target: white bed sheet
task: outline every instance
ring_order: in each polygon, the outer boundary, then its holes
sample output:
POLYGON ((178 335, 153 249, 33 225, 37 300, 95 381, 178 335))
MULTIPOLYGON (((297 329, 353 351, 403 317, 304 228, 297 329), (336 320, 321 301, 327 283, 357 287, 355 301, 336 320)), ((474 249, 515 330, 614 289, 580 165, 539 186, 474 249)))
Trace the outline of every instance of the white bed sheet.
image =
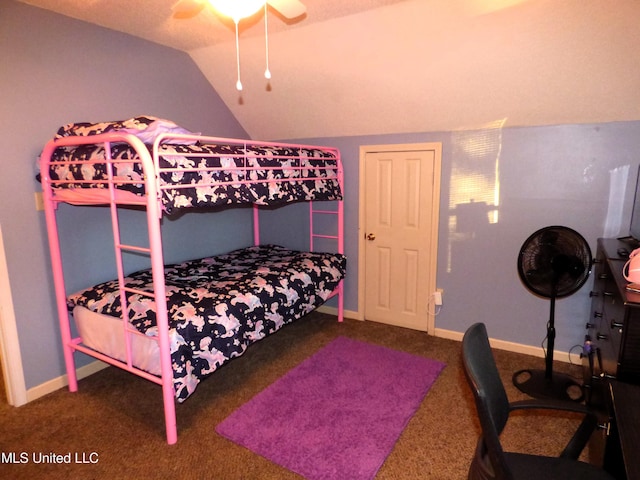
MULTIPOLYGON (((79 335, 82 339, 82 344, 92 349, 126 363, 126 348, 123 331, 122 320, 118 318, 93 312, 82 306, 76 306, 73 310, 73 315, 79 335)), ((132 334, 131 339, 132 362, 134 366, 155 375, 161 375, 160 362, 160 352, 158 343, 155 338, 132 334)))

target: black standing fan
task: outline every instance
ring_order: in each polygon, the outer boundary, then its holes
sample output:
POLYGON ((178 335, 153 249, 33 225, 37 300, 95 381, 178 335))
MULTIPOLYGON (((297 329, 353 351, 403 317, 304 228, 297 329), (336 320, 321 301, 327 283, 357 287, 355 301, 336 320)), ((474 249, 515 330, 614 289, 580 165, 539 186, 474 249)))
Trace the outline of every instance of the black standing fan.
POLYGON ((550 315, 547 327, 547 345, 545 355, 545 370, 520 370, 513 375, 513 384, 522 391, 533 397, 549 397, 577 401, 581 401, 584 397, 582 387, 568 376, 553 372, 553 352, 556 333, 554 323, 555 300, 573 294, 584 285, 591 271, 592 261, 591 251, 587 242, 578 232, 563 226, 549 226, 536 231, 526 240, 521 248, 518 259, 518 272, 522 281, 529 290, 535 294, 550 299, 550 315), (577 386, 579 395, 574 394, 577 386))

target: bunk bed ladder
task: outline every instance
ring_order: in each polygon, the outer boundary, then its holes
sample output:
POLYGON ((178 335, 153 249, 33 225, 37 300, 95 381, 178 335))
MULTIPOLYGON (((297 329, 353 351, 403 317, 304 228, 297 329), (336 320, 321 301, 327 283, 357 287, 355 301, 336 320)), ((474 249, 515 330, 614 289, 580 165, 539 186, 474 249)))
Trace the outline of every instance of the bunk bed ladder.
MULTIPOLYGON (((337 245, 338 253, 344 254, 344 209, 343 200, 337 202, 337 210, 320 209, 315 207, 315 202, 309 201, 309 227, 310 251, 314 251, 314 239, 326 239, 336 241, 337 245), (320 233, 315 230, 316 223, 313 218, 317 215, 333 215, 337 217, 337 232, 334 234, 320 233)), ((342 322, 344 318, 344 285, 343 287, 344 280, 341 280, 336 290, 335 294, 338 298, 338 321, 342 322)))
POLYGON ((122 307, 123 331, 125 343, 126 359, 127 367, 131 369, 135 368, 132 362, 131 335, 140 334, 136 329, 132 328, 128 314, 129 308, 126 292, 149 297, 155 302, 155 294, 153 293, 127 287, 124 280, 124 270, 123 253, 127 252, 151 255, 151 248, 122 244, 119 238, 116 238, 116 231, 114 225, 114 242, 116 253, 116 261, 120 301, 122 307))
MULTIPOLYGON (((145 179, 146 199, 146 211, 149 247, 122 243, 119 226, 118 205, 115 195, 115 186, 110 144, 106 143, 105 153, 110 160, 107 164, 110 198, 110 207, 116 264, 126 353, 126 370, 134 372, 138 375, 162 386, 167 444, 177 443, 177 424, 173 380, 173 373, 170 356, 169 332, 162 241, 160 222, 162 215, 158 194, 159 188, 155 176, 147 174, 145 179), (132 365, 131 335, 144 335, 136 330, 130 323, 127 292, 151 298, 155 305, 158 334, 156 339, 159 344, 161 377, 154 376, 132 365), (153 292, 126 287, 123 256, 124 252, 148 255, 150 259, 153 285, 153 292)), ((152 172, 153 161, 144 147, 137 149, 145 172, 152 172)))

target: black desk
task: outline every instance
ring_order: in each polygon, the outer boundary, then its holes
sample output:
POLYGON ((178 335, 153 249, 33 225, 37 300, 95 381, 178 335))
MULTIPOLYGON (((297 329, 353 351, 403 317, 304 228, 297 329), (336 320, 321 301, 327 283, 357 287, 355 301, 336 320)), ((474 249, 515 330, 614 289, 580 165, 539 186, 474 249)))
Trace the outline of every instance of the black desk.
POLYGON ((624 465, 627 480, 640 480, 640 386, 612 380, 610 384, 611 397, 614 417, 614 432, 611 431, 605 452, 605 468, 613 473, 621 470, 620 459, 624 465))

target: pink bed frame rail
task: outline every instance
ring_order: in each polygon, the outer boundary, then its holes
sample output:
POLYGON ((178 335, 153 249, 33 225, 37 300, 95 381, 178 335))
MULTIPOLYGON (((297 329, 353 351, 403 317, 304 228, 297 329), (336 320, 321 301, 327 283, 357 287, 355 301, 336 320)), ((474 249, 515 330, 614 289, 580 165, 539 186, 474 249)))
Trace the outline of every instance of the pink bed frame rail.
MULTIPOLYGON (((78 388, 74 352, 81 352, 161 385, 163 398, 167 444, 177 443, 177 428, 172 368, 170 354, 169 331, 162 243, 161 220, 163 214, 161 191, 164 186, 160 184, 158 156, 160 143, 168 139, 190 141, 196 140, 205 143, 239 145, 245 148, 273 146, 331 150, 337 161, 337 178, 342 192, 344 187, 343 171, 339 151, 334 148, 198 136, 162 134, 158 137, 151 152, 137 137, 129 134, 114 132, 86 137, 66 137, 52 140, 46 144, 40 159, 44 206, 50 249, 58 317, 60 325, 69 390, 74 393, 78 388), (74 337, 71 330, 56 214, 57 205, 62 202, 77 205, 106 205, 110 206, 118 278, 123 313, 127 311, 126 291, 141 293, 155 300, 162 376, 158 377, 136 367, 132 364, 131 341, 132 335, 143 335, 132 327, 129 321, 122 321, 126 352, 126 362, 120 361, 84 346, 80 337, 74 337), (66 146, 90 145, 100 144, 104 146, 106 159, 75 161, 67 162, 77 164, 107 164, 108 179, 99 181, 84 181, 52 180, 49 175, 51 158, 56 148, 66 146), (124 182, 113 175, 113 165, 123 161, 111 158, 111 144, 124 142, 129 144, 136 152, 144 173, 145 195, 138 195, 116 188, 124 182), (149 246, 126 245, 121 242, 118 215, 118 206, 136 205, 145 207, 149 246), (137 252, 149 255, 154 287, 152 292, 142 292, 128 288, 124 284, 123 252, 137 252), (57 183, 70 184, 81 187, 99 183, 101 188, 54 188, 57 183)), ((317 209, 313 202, 309 202, 310 227, 309 236, 309 250, 314 251, 314 240, 322 238, 337 241, 337 253, 344 253, 343 200, 338 200, 336 210, 317 209), (314 218, 319 215, 337 215, 337 234, 316 233, 314 218)), ((342 322, 344 306, 342 280, 332 295, 338 298, 338 321, 342 322)), ((260 243, 259 207, 253 206, 254 245, 260 243)), ((260 155, 252 153, 245 156, 255 157, 260 155)))

